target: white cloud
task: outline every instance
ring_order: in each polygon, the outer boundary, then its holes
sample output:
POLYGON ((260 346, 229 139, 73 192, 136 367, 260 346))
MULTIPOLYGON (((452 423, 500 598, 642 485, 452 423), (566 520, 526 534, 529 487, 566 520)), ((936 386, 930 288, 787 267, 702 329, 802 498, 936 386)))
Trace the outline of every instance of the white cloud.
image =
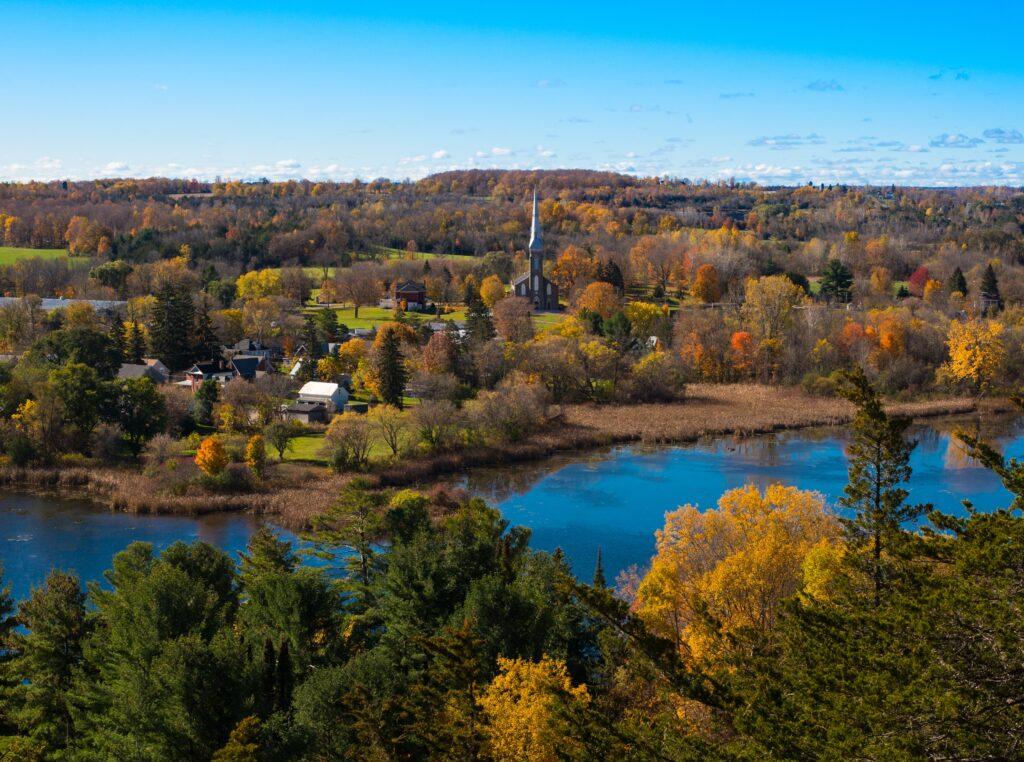
POLYGON ((944 133, 930 140, 929 145, 934 148, 952 148, 957 149, 972 148, 984 142, 982 139, 965 135, 961 133, 944 133))
POLYGON ((997 128, 983 130, 982 136, 987 140, 1002 144, 1011 144, 1024 142, 1024 135, 1019 131, 1015 129, 997 128))
POLYGON ((748 142, 748 145, 756 147, 765 147, 774 150, 787 150, 803 146, 824 144, 825 141, 823 137, 815 133, 804 135, 794 134, 790 134, 758 137, 748 142))
POLYGON ((447 158, 449 156, 448 151, 442 149, 438 149, 431 154, 431 157, 436 160, 447 158))
POLYGON ((274 166, 281 171, 293 171, 302 167, 301 163, 294 159, 284 159, 276 162, 274 166))
POLYGON ((490 153, 495 156, 507 156, 513 153, 512 149, 504 147, 493 147, 490 149, 490 153))
POLYGON ((124 173, 130 171, 130 167, 127 163, 119 161, 113 161, 108 163, 103 167, 102 172, 107 173, 124 173))

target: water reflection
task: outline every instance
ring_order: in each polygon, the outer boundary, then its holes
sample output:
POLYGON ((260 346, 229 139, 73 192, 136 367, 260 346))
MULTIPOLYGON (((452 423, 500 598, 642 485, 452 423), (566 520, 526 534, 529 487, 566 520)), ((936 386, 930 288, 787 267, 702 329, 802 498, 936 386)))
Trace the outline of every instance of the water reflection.
MULTIPOLYGON (((534 546, 545 549, 563 548, 581 577, 588 578, 599 546, 609 575, 633 564, 646 564, 654 548, 654 531, 662 526, 665 512, 687 502, 711 508, 724 490, 750 483, 763 487, 775 481, 821 492, 834 508, 846 482, 848 430, 840 428, 820 428, 746 439, 722 438, 682 447, 618 447, 596 453, 558 456, 544 463, 478 471, 463 479, 463 486, 497 504, 510 521, 532 528, 534 546)), ((912 427, 909 434, 919 442, 910 462, 915 472, 908 487, 911 501, 927 503, 950 513, 962 513, 961 499, 969 496, 978 508, 991 509, 1008 505, 1009 497, 996 477, 968 458, 952 435, 955 430, 966 430, 998 445, 1011 458, 1024 455, 1024 431, 1020 418, 942 419, 912 427)))
MULTIPOLYGON (((499 507, 510 521, 533 529, 532 546, 546 550, 562 547, 579 576, 589 579, 599 546, 609 579, 631 564, 645 565, 654 549, 654 531, 662 526, 665 512, 685 503, 711 508, 723 491, 751 482, 761 487, 776 481, 820 491, 833 506, 845 486, 847 431, 837 428, 804 430, 748 439, 722 438, 682 447, 620 447, 600 452, 557 456, 543 462, 476 471, 461 483, 499 507)), ((140 516, 102 511, 87 503, 24 495, 0 495, 0 558, 16 598, 23 598, 52 568, 73 569, 84 579, 101 579, 114 554, 134 540, 150 541, 159 551, 177 540, 204 540, 237 555, 259 524, 245 514, 218 514, 198 517, 140 516)), ((1024 457, 1024 429, 1019 418, 966 419, 938 420, 910 431, 919 443, 911 459, 914 474, 909 486, 911 502, 928 502, 948 512, 962 512, 961 499, 968 496, 980 510, 1008 505, 1009 496, 995 477, 966 456, 952 438, 952 431, 965 428, 999 445, 1008 457, 1024 457)))

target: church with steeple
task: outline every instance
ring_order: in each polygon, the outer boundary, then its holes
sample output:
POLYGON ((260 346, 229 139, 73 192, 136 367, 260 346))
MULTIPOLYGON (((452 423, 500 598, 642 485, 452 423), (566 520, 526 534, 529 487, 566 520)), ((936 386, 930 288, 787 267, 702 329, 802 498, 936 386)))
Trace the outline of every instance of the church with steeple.
POLYGON ((515 278, 511 283, 513 295, 529 299, 535 310, 550 311, 559 309, 558 288, 545 277, 543 272, 544 248, 542 232, 539 217, 537 194, 534 190, 531 231, 528 248, 529 260, 529 271, 515 278))

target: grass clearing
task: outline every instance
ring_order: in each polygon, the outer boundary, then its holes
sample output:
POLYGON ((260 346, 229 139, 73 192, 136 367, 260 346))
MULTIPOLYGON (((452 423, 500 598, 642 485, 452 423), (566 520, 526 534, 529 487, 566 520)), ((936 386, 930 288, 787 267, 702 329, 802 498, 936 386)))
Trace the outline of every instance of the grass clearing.
POLYGON ((51 260, 66 257, 68 253, 65 249, 38 249, 19 247, 4 247, 0 246, 0 265, 9 265, 21 259, 39 258, 51 260))
MULTIPOLYGON (((441 254, 422 252, 412 252, 411 259, 416 260, 445 259, 449 259, 455 261, 470 261, 478 258, 472 255, 450 254, 441 254)), ((409 252, 404 249, 400 249, 382 246, 378 248, 378 252, 388 259, 401 259, 410 258, 409 252)))
POLYGON ((535 330, 541 331, 556 327, 566 319, 568 313, 564 312, 556 313, 534 313, 532 316, 535 330))
MULTIPOLYGON (((373 328, 381 324, 394 321, 394 311, 386 308, 367 306, 359 307, 359 316, 356 318, 352 307, 335 308, 339 323, 344 325, 351 329, 360 328, 373 328)), ((413 324, 448 320, 457 321, 464 321, 466 316, 464 308, 459 308, 440 316, 430 313, 418 313, 410 311, 405 313, 406 320, 413 324)), ((316 310, 308 310, 312 313, 316 310)))

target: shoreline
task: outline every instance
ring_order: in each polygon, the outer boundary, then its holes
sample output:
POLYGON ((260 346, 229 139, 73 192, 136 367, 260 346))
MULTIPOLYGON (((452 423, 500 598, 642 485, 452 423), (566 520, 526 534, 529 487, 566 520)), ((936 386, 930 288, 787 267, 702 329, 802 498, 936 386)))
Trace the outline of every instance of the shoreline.
MULTIPOLYGON (((783 431, 843 425, 852 419, 854 407, 843 400, 813 397, 798 389, 738 384, 730 385, 694 385, 688 399, 682 402, 615 406, 573 405, 562 408, 554 424, 523 442, 497 447, 485 447, 406 460, 399 464, 381 467, 367 474, 380 487, 417 486, 427 488, 446 482, 450 476, 475 468, 501 467, 544 460, 549 457, 636 443, 655 445, 686 444, 708 438, 761 436, 783 431)), ((176 495, 153 492, 153 483, 138 469, 75 466, 35 468, 0 467, 0 488, 92 502, 106 510, 159 515, 198 515, 223 512, 242 512, 269 517, 293 531, 307 527, 311 518, 331 505, 339 489, 356 474, 336 475, 321 467, 288 462, 275 466, 271 476, 279 481, 273 488, 253 493, 176 495)), ((980 405, 970 398, 954 397, 886 405, 889 411, 911 416, 915 420, 975 413, 996 415, 1014 410, 1006 400, 986 400, 980 405)))

